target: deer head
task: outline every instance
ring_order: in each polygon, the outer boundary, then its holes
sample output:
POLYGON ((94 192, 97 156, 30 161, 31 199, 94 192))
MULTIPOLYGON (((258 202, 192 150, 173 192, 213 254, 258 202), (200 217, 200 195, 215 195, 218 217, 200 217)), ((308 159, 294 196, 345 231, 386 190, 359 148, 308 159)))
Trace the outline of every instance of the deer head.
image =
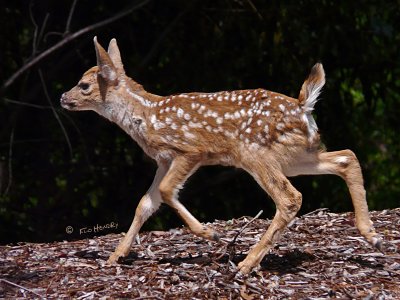
POLYGON ((117 43, 115 39, 111 39, 107 53, 105 50, 97 41, 97 37, 95 37, 94 42, 97 59, 97 66, 93 67, 86 72, 75 87, 61 96, 61 106, 70 110, 93 110, 99 112, 103 111, 105 106, 109 103, 115 100, 113 96, 121 86, 121 81, 124 81, 126 77, 117 43))

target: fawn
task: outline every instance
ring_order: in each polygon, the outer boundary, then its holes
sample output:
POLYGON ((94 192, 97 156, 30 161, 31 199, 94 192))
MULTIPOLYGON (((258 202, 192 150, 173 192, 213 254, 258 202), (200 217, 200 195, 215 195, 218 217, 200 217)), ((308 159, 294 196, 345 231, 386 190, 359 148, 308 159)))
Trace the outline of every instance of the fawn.
POLYGON ((218 164, 242 168, 251 174, 262 188, 270 195, 276 205, 276 213, 267 231, 238 266, 241 273, 246 274, 256 267, 278 239, 286 227, 294 218, 301 206, 303 196, 292 185, 286 177, 301 175, 324 174, 334 174, 343 178, 349 188, 355 211, 356 226, 368 242, 380 249, 382 239, 375 231, 369 216, 361 169, 355 154, 349 150, 327 152, 321 149, 318 129, 311 113, 325 82, 325 74, 321 64, 314 65, 309 76, 302 85, 298 99, 262 89, 229 91, 210 93, 185 93, 168 96, 159 96, 145 91, 143 87, 125 74, 118 46, 115 39, 111 39, 107 53, 94 37, 94 42, 98 64, 87 71, 77 85, 61 96, 61 106, 69 110, 92 110, 118 125, 138 143, 148 156, 156 160, 158 167, 153 183, 138 204, 133 221, 127 233, 107 262, 116 263, 119 258, 127 255, 135 237, 143 224, 159 207, 162 201, 172 207, 183 220, 194 234, 207 239, 218 240, 218 234, 198 221, 178 200, 178 192, 188 178, 201 166, 218 164))

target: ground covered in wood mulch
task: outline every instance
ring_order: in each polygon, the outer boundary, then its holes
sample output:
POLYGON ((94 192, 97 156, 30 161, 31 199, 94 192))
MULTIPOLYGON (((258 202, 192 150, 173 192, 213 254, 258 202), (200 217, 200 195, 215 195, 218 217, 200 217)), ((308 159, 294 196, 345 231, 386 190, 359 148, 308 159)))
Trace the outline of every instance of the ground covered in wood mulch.
POLYGON ((216 221, 210 225, 224 236, 220 242, 209 242, 195 236, 184 228, 163 232, 146 232, 140 234, 140 243, 133 246, 130 255, 117 266, 106 266, 105 262, 122 236, 114 234, 71 242, 60 242, 40 244, 28 243, 0 246, 0 297, 8 299, 27 298, 41 298, 58 299, 62 298, 91 299, 127 298, 134 299, 322 299, 330 298, 351 299, 400 299, 400 208, 371 213, 377 231, 384 236, 384 254, 369 246, 354 227, 352 213, 338 214, 322 209, 297 218, 286 232, 279 243, 263 260, 260 268, 247 276, 236 274, 236 264, 244 258, 251 245, 258 241, 270 221, 259 218, 245 217, 228 221, 216 221))

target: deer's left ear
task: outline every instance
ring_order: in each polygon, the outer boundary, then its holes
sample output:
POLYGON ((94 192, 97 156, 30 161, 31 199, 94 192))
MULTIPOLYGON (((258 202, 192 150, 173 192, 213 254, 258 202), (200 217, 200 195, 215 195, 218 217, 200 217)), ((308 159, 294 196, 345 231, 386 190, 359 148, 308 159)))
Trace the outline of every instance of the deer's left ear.
POLYGON ((109 84, 115 85, 118 84, 118 79, 117 70, 112 61, 109 55, 105 50, 97 41, 97 37, 94 37, 94 43, 96 52, 97 60, 97 64, 99 68, 100 72, 99 73, 104 80, 109 84))
POLYGON ((123 73, 124 73, 124 70, 120 53, 117 43, 116 39, 113 38, 110 42, 108 47, 108 51, 107 51, 112 61, 118 72, 123 73))

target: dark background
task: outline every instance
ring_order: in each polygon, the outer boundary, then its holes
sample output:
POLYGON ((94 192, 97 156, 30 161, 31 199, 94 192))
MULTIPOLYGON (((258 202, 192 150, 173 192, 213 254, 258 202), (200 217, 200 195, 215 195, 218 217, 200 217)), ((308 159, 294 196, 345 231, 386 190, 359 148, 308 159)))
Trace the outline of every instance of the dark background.
MULTIPOLYGON (((90 237, 95 233, 79 233, 80 229, 118 222, 118 228, 104 229, 101 233, 125 231, 131 223, 136 205, 149 186, 155 173, 155 165, 123 131, 92 112, 66 112, 59 107, 60 95, 75 85, 85 71, 95 64, 94 34, 105 47, 111 38, 117 38, 127 74, 143 85, 148 91, 162 95, 194 91, 213 91, 260 87, 297 97, 301 85, 315 62, 322 61, 327 75, 327 82, 315 112, 324 145, 330 150, 351 149, 357 154, 363 169, 370 209, 383 209, 399 206, 400 182, 398 132, 400 128, 400 32, 400 1, 308 1, 214 0, 190 1, 186 0, 146 1, 5 1, 0 12, 0 82, 2 86, 0 102, 0 242, 43 241, 90 237), (73 226, 73 234, 66 233, 66 226, 73 226)), ((260 209, 264 210, 262 217, 271 217, 274 213, 273 203, 249 175, 234 168, 204 167, 192 177, 181 193, 181 201, 203 222, 257 214, 260 209)), ((346 186, 340 178, 329 176, 293 178, 293 183, 304 195, 302 213, 327 206, 334 211, 350 211, 352 207, 346 186)), ((144 229, 166 230, 182 223, 168 207, 163 208, 148 221, 144 229)))

